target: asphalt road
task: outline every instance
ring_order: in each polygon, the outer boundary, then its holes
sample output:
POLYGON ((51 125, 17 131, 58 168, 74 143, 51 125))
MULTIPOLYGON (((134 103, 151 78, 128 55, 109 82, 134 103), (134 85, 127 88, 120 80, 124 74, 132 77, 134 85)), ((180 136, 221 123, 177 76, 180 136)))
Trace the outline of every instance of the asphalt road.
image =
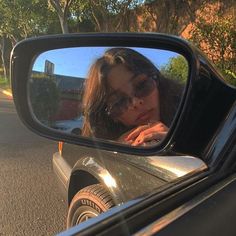
POLYGON ((52 169, 51 161, 52 155, 57 150, 57 143, 40 137, 28 130, 21 122, 18 117, 12 100, 0 92, 0 236, 21 235, 53 235, 65 229, 65 218, 67 210, 66 205, 59 191, 52 169))

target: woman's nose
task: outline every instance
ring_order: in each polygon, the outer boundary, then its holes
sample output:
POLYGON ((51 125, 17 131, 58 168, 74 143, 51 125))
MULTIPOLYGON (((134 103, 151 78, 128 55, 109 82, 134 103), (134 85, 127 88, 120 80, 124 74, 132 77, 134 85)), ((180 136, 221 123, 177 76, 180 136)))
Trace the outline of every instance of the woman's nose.
POLYGON ((135 95, 132 99, 131 103, 131 107, 133 108, 137 108, 143 105, 144 104, 144 100, 141 98, 135 97, 135 95))

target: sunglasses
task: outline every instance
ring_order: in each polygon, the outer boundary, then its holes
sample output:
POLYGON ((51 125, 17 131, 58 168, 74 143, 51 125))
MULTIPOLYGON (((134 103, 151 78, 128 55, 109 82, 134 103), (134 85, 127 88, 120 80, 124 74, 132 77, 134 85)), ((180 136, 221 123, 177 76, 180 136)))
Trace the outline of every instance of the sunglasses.
POLYGON ((133 96, 131 96, 124 94, 117 94, 117 99, 115 99, 112 103, 107 106, 106 110, 107 114, 113 118, 117 117, 123 114, 129 107, 133 102, 133 97, 139 98, 143 98, 149 96, 157 86, 158 78, 156 74, 151 75, 141 74, 136 74, 130 79, 133 83, 133 96))

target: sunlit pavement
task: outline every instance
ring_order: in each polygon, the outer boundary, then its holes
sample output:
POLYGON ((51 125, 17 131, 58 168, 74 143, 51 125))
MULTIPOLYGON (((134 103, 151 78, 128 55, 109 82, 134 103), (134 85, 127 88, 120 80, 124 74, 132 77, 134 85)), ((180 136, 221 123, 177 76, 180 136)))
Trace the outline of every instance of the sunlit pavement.
POLYGON ((0 92, 6 95, 7 95, 7 96, 12 98, 13 97, 11 92, 8 91, 0 88, 0 92))
POLYGON ((67 211, 67 206, 62 197, 56 182, 52 168, 52 155, 57 149, 57 143, 40 137, 29 130, 24 126, 17 115, 11 94, 5 95, 3 88, 0 91, 0 197, 0 236, 19 235, 53 235, 65 229, 65 219, 67 211))

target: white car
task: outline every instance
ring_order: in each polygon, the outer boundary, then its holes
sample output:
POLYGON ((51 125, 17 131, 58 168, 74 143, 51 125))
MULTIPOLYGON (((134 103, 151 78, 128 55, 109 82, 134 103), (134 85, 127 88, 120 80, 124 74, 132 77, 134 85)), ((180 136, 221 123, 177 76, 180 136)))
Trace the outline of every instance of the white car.
POLYGON ((54 129, 60 130, 64 132, 69 133, 80 134, 83 124, 84 117, 82 116, 75 118, 71 120, 64 120, 56 121, 52 127, 54 129))

